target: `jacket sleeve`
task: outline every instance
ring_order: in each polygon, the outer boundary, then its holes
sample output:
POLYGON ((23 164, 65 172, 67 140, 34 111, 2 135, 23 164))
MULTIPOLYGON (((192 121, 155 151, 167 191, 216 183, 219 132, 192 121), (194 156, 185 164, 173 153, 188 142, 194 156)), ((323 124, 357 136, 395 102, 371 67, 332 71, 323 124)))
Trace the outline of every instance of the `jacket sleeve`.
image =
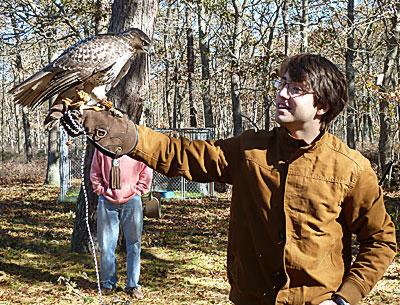
POLYGON ((104 162, 103 161, 97 149, 95 149, 93 156, 91 165, 90 178, 92 185, 93 191, 98 195, 100 195, 104 193, 103 179, 101 168, 101 162, 104 162))
POLYGON ((368 165, 369 168, 362 170, 358 178, 343 204, 343 213, 346 224, 354 235, 355 234, 360 245, 358 254, 342 284, 337 293, 339 295, 343 297, 351 304, 357 304, 364 296, 368 294, 373 287, 383 275, 395 256, 396 252, 396 246, 395 227, 385 209, 382 189, 378 186, 377 178, 371 167, 368 165))
POLYGON ((235 166, 238 162, 240 154, 240 142, 239 137, 223 140, 216 141, 204 140, 197 140, 191 141, 185 138, 174 138, 152 130, 143 126, 138 126, 138 143, 131 156, 136 159, 143 162, 155 170, 169 177, 182 176, 189 180, 201 182, 219 181, 232 184, 235 166))
POLYGON ((143 164, 143 168, 139 175, 138 181, 136 185, 136 190, 140 196, 146 193, 150 190, 151 185, 153 176, 153 170, 147 166, 143 164))

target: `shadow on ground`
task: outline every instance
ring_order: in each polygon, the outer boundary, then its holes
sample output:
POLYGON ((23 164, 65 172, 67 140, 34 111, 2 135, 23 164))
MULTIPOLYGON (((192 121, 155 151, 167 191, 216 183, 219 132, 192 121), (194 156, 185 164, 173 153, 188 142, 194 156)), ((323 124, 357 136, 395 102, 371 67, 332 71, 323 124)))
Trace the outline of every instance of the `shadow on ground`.
MULTIPOLYGON (((74 204, 57 203, 57 191, 48 192, 42 185, 31 186, 0 188, 0 301, 3 294, 12 295, 18 287, 38 287, 49 284, 59 286, 61 278, 66 278, 74 287, 95 296, 97 292, 97 283, 93 257, 89 254, 70 253, 70 239, 72 232, 75 208, 74 204)), ((176 298, 187 298, 187 292, 180 292, 176 287, 181 283, 185 291, 195 290, 200 298, 203 291, 211 291, 226 297, 228 293, 226 286, 225 269, 224 265, 214 266, 202 261, 207 254, 214 253, 224 256, 226 247, 229 206, 227 201, 213 201, 191 200, 184 203, 171 201, 162 203, 163 215, 162 219, 145 219, 142 254, 142 271, 141 278, 149 292, 160 290, 176 293, 176 298), (225 285, 221 287, 204 282, 196 282, 196 278, 222 278, 225 285)), ((120 253, 118 257, 120 280, 120 285, 123 285, 124 277, 123 273, 125 262, 124 253, 120 253)))

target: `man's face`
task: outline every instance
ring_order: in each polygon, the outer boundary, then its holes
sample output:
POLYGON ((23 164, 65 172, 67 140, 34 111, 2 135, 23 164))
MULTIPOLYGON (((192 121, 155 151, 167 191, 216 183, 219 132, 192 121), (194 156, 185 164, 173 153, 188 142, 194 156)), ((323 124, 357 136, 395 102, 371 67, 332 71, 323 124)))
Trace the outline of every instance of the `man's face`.
POLYGON ((314 105, 314 96, 312 92, 306 89, 306 85, 303 83, 292 82, 287 72, 276 85, 277 89, 275 118, 278 123, 292 131, 303 129, 306 125, 315 124, 321 124, 320 121, 321 117, 326 111, 314 105))

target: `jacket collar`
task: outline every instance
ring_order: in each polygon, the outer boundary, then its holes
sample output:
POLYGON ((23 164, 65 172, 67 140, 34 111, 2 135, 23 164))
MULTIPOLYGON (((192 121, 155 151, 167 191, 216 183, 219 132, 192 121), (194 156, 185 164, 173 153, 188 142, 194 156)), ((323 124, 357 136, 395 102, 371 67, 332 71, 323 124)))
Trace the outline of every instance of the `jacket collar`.
POLYGON ((278 129, 278 133, 281 140, 282 145, 285 146, 291 150, 296 150, 298 149, 304 151, 302 152, 308 151, 312 151, 316 149, 318 147, 325 143, 328 137, 328 133, 326 129, 323 129, 314 141, 310 144, 306 143, 303 139, 297 139, 290 135, 290 134, 287 129, 281 126, 278 129))

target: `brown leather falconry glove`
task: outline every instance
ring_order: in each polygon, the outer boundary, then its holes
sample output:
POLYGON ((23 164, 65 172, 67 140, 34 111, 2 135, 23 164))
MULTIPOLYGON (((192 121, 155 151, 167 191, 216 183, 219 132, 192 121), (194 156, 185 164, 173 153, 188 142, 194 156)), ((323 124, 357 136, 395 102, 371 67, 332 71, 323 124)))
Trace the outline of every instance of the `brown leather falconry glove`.
POLYGON ((125 114, 121 117, 114 114, 108 111, 97 111, 89 109, 83 111, 82 115, 79 110, 70 110, 64 113, 64 114, 60 121, 69 136, 76 137, 84 133, 85 131, 88 138, 102 153, 113 158, 117 158, 123 155, 128 154, 134 149, 137 143, 137 127, 125 114))

